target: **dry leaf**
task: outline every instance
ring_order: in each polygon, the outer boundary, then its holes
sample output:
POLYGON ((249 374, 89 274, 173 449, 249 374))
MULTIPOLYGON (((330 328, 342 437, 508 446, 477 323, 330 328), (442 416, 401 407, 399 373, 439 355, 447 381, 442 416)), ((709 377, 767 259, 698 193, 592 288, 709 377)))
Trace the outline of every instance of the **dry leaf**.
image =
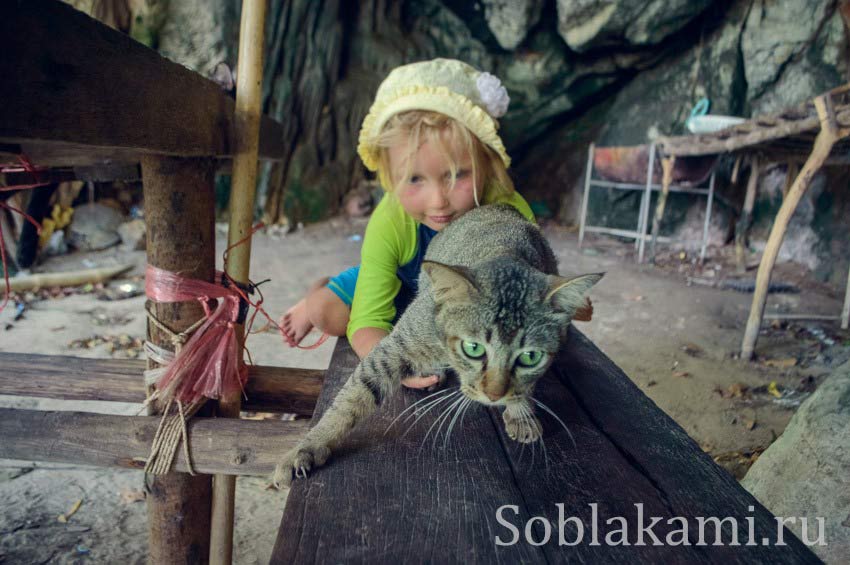
POLYGON ((781 398, 783 394, 779 390, 776 381, 771 381, 767 389, 768 393, 777 398, 781 398))
POLYGON ((146 497, 145 493, 143 491, 135 490, 124 490, 119 493, 122 503, 127 504, 144 501, 146 497))
POLYGON ((82 499, 78 499, 71 508, 66 514, 58 516, 58 521, 62 523, 67 523, 68 519, 79 510, 83 501, 82 499))
POLYGON ((747 386, 740 383, 732 383, 726 390, 731 398, 741 398, 747 390, 747 386))
POLYGON ((705 351, 699 346, 690 342, 683 345, 681 349, 688 355, 692 357, 700 357, 705 351))
POLYGON ((769 367, 780 368, 789 368, 797 365, 798 361, 797 358, 793 358, 775 359, 771 359, 765 360, 762 364, 769 367))
POLYGON ((673 372, 672 376, 678 378, 685 378, 690 376, 690 373, 685 371, 675 371, 677 372, 673 372))

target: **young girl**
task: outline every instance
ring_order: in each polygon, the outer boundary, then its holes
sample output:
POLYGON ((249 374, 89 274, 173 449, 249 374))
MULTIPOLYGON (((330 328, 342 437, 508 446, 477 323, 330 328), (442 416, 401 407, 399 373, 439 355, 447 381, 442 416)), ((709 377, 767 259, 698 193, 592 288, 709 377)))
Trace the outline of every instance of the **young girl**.
MULTIPOLYGON (((315 327, 334 337, 345 335, 361 359, 392 329, 394 322, 415 294, 421 263, 431 238, 445 226, 479 204, 508 203, 534 221, 530 207, 516 191, 506 171, 511 161, 497 132, 497 119, 506 113, 508 95, 497 78, 456 60, 437 59, 398 67, 382 82, 360 132, 358 152, 369 171, 375 171, 386 193, 369 220, 363 244, 360 265, 314 283, 306 296, 285 314, 281 323, 289 346, 296 346, 315 327)), ((437 382, 436 376, 406 378, 404 385, 421 389, 437 382)))

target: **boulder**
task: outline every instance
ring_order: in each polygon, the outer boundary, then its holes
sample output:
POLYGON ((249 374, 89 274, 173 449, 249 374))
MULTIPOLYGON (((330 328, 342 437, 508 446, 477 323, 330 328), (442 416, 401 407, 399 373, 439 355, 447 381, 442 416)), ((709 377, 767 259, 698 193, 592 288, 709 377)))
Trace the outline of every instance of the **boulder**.
POLYGON ((850 551, 850 362, 842 365, 800 406, 783 433, 759 458, 742 481, 742 485, 773 513, 778 516, 796 518, 795 522, 786 522, 787 526, 805 542, 800 518, 807 518, 807 537, 811 542, 818 537, 818 518, 823 518, 822 530, 826 545, 811 545, 812 550, 827 563, 845 563, 850 551))
POLYGON ((486 20, 489 28, 502 48, 509 50, 513 50, 522 43, 531 28, 536 25, 539 20, 544 0, 482 0, 486 20))
POLYGON ((217 64, 225 61, 235 66, 238 41, 238 27, 239 23, 238 4, 224 0, 182 0, 178 2, 168 2, 164 22, 158 33, 158 49, 165 56, 207 77, 212 77, 217 64))
POLYGON ((557 0, 558 32, 571 49, 581 52, 594 48, 610 46, 628 47, 657 44, 684 26, 699 15, 710 4, 711 0, 578 0, 557 0))
POLYGON ((68 229, 67 241, 70 246, 83 251, 95 251, 105 249, 119 243, 120 239, 117 230, 119 226, 124 220, 123 215, 117 209, 98 203, 91 203, 78 206, 74 208, 74 213, 72 222, 68 229))
POLYGON ((618 93, 609 112, 608 124, 597 141, 600 146, 615 145, 634 145, 650 142, 657 134, 674 135, 687 133, 684 124, 693 106, 700 98, 705 97, 711 101, 711 114, 740 115, 743 111, 743 100, 746 93, 746 86, 743 79, 744 68, 740 58, 739 43, 748 4, 739 1, 725 13, 716 13, 714 25, 706 25, 703 41, 690 47, 686 45, 675 55, 663 60, 655 67, 641 72, 618 93))
POLYGON ((774 112, 793 105, 842 83, 846 75, 844 23, 835 2, 811 2, 807 0, 787 0, 782 2, 754 2, 747 17, 741 39, 741 55, 744 62, 747 85, 746 97, 754 115, 774 112))

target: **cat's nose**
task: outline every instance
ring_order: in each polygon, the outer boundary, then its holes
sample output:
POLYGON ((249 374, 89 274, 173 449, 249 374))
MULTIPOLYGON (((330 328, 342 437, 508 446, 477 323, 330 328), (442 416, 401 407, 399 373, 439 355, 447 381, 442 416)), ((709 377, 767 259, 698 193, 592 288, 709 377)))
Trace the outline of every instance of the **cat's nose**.
POLYGON ((480 386, 481 391, 492 401, 496 401, 504 397, 508 388, 508 381, 497 373, 489 371, 485 373, 480 386))

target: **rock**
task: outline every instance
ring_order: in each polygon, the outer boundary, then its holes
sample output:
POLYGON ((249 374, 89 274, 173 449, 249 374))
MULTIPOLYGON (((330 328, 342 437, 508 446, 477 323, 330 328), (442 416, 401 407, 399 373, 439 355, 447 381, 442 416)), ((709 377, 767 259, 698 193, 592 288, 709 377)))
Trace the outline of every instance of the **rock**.
POLYGON ((841 366, 802 404, 778 440, 765 451, 752 467, 742 482, 744 487, 777 516, 796 517, 795 523, 787 522, 787 527, 803 540, 800 518, 807 518, 809 540, 816 539, 819 527, 817 517, 824 518, 823 535, 828 545, 815 545, 810 548, 827 563, 845 563, 850 551, 850 444, 850 362, 841 366))
POLYGON ((135 219, 122 224, 116 229, 119 235, 122 243, 122 248, 127 251, 142 250, 146 249, 146 226, 144 220, 139 219, 135 219))
POLYGON ((709 27, 703 41, 689 49, 682 49, 678 54, 639 74, 616 95, 615 101, 609 112, 608 126, 597 141, 599 146, 640 144, 649 142, 656 134, 675 135, 687 133, 684 124, 694 104, 702 97, 710 98, 712 114, 739 115, 743 110, 743 100, 746 92, 738 46, 748 3, 739 2, 725 13, 714 15, 722 21, 713 30, 709 27))
POLYGON ((67 240, 69 245, 83 251, 95 251, 107 248, 117 244, 121 241, 117 231, 118 227, 124 220, 123 215, 114 208, 97 203, 80 205, 74 209, 73 221, 68 229, 67 240))
POLYGON ((485 16, 488 26, 503 49, 512 50, 521 44, 528 32, 539 20, 543 4, 543 0, 481 0, 484 7, 485 16))
POLYGON ((236 63, 236 53, 238 42, 238 4, 224 0, 182 0, 178 2, 167 2, 164 23, 158 33, 158 49, 163 55, 208 77, 212 77, 219 62, 236 63))
POLYGON ((558 32, 571 49, 582 52, 592 48, 607 46, 627 47, 656 44, 683 27, 702 12, 712 0, 613 0, 557 0, 558 32))
POLYGON ((846 67, 843 53, 845 42, 844 24, 835 3, 803 0, 789 0, 781 2, 757 2, 752 4, 741 39, 742 60, 744 61, 747 84, 747 97, 754 114, 774 112, 793 105, 844 82, 846 67))

